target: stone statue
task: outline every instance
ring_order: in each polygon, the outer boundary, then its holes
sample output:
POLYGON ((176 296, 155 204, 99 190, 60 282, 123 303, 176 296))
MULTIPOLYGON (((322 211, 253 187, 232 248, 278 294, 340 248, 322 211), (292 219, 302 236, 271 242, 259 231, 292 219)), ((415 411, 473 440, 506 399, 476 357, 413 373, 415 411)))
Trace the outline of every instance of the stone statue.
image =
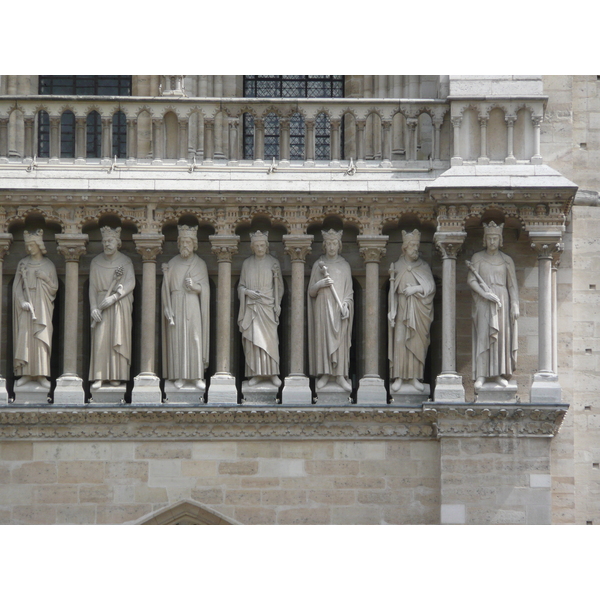
POLYGON ((191 383, 202 392, 205 388, 204 373, 209 361, 209 336, 210 322, 209 318, 210 290, 206 263, 195 253, 198 249, 197 228, 184 225, 178 227, 178 244, 179 254, 163 265, 164 277, 162 287, 163 327, 163 374, 166 379, 173 381, 176 388, 181 389, 186 381, 191 383))
POLYGON ((405 387, 412 387, 418 392, 423 392, 425 388, 419 380, 423 378, 425 361, 430 341, 430 328, 433 318, 433 300, 436 288, 432 273, 428 264, 419 257, 420 233, 416 228, 413 232, 402 231, 402 256, 390 268, 388 357, 390 362, 390 377, 394 380, 391 386, 392 392, 398 392, 404 383, 405 387))
POLYGON ((25 246, 28 256, 19 261, 13 285, 13 331, 14 353, 14 374, 22 377, 14 384, 17 388, 34 381, 44 388, 49 389, 50 361, 53 327, 52 320, 55 296, 58 289, 58 280, 54 264, 47 258, 42 255, 47 252, 43 240, 43 229, 31 233, 24 231, 25 246))
POLYGON ((513 260, 498 249, 502 246, 503 224, 498 226, 492 221, 484 227, 483 250, 474 254, 471 262, 466 261, 469 268, 468 283, 472 290, 473 305, 472 310, 473 379, 475 380, 475 392, 479 391, 485 383, 493 383, 505 388, 516 365, 518 342, 517 320, 519 316, 519 300, 516 276, 513 260))
POLYGON ((94 382, 91 389, 99 389, 106 380, 114 387, 128 380, 130 375, 133 292, 135 285, 134 269, 131 259, 117 251, 121 247, 120 228, 101 227, 104 252, 91 260, 89 293, 91 316, 91 350, 89 379, 94 382))
POLYGON ((352 388, 349 378, 349 357, 354 309, 352 279, 350 265, 340 254, 342 247, 342 231, 323 231, 323 249, 325 254, 318 259, 313 266, 308 288, 308 325, 310 374, 317 377, 316 388, 320 391, 332 378, 344 391, 351 392, 352 388))
POLYGON ((268 233, 257 232, 250 234, 252 251, 254 255, 246 259, 243 264, 238 289, 240 304, 238 321, 245 357, 245 375, 250 378, 249 385, 253 386, 265 380, 269 381, 278 388, 282 383, 278 376, 280 372, 279 343, 277 331, 283 293, 283 282, 279 261, 269 254, 268 233))

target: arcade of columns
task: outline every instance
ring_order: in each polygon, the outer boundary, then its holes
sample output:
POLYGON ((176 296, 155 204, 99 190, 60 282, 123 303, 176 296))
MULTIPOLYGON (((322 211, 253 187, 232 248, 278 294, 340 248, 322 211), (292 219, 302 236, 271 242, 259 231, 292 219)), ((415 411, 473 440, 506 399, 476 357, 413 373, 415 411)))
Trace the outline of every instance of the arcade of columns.
MULTIPOLYGON (((467 235, 466 223, 482 225, 491 209, 518 225, 529 237, 532 250, 538 257, 538 335, 539 341, 538 368, 531 388, 530 402, 555 403, 562 401, 556 362, 556 261, 562 250, 565 217, 573 200, 573 191, 535 188, 526 191, 498 192, 484 189, 466 192, 449 189, 403 197, 343 197, 316 199, 307 197, 233 198, 157 197, 143 196, 113 197, 111 203, 93 194, 62 196, 42 192, 34 197, 4 195, 0 217, 0 284, 3 262, 11 247, 11 230, 23 225, 29 215, 41 215, 47 223, 59 224, 63 232, 55 236, 56 248, 65 261, 64 280, 64 347, 52 349, 63 354, 63 372, 57 381, 53 396, 54 406, 83 405, 86 401, 82 379, 77 371, 77 358, 82 340, 77 317, 80 294, 79 259, 85 255, 89 236, 82 231, 95 225, 103 216, 112 215, 138 230, 132 239, 142 260, 141 352, 140 373, 135 373, 131 402, 135 405, 161 404, 163 398, 155 365, 156 318, 156 262, 164 248, 163 226, 176 224, 183 216, 193 215, 200 224, 213 226, 215 234, 208 237, 217 261, 216 337, 210 343, 216 345, 216 371, 208 380, 207 404, 229 405, 238 403, 237 383, 232 373, 232 257, 237 253, 241 237, 235 234, 238 227, 250 225, 255 217, 265 217, 274 225, 285 226, 284 247, 291 260, 291 274, 290 363, 281 394, 281 404, 311 405, 313 398, 304 361, 306 342, 304 335, 306 292, 305 286, 306 260, 310 252, 320 253, 307 229, 312 225, 320 226, 327 217, 334 216, 360 232, 356 241, 366 269, 364 329, 356 334, 364 337, 365 373, 359 383, 355 401, 360 405, 386 405, 389 397, 378 369, 380 348, 378 323, 386 316, 380 314, 379 293, 380 265, 389 237, 383 234, 384 226, 397 225, 404 215, 413 215, 422 223, 437 224, 433 241, 442 258, 442 302, 441 371, 437 376, 432 400, 442 402, 467 402, 462 376, 457 373, 456 352, 456 261, 467 235)), ((5 381, 1 379, 0 405, 10 405, 5 381)))

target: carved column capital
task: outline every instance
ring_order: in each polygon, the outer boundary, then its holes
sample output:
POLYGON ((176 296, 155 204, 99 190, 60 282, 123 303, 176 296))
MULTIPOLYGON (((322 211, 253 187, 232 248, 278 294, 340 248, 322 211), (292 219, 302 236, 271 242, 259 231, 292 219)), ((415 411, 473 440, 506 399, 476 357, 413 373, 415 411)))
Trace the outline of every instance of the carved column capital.
POLYGON ((359 247, 359 251, 365 263, 373 263, 371 262, 379 263, 381 259, 386 253, 386 247, 389 236, 383 235, 369 236, 371 235, 360 235, 356 237, 359 247))
POLYGON ((382 126, 385 131, 390 131, 392 127, 392 121, 390 120, 382 120, 382 126))
POLYGON ((532 118, 532 120, 534 127, 540 127, 543 120, 543 116, 541 115, 534 115, 530 118, 532 118))
POLYGON ((8 253, 13 238, 12 234, 8 233, 0 233, 0 261, 3 261, 5 257, 8 253))
POLYGON ((462 116, 454 116, 451 118, 451 122, 454 128, 460 128, 462 121, 462 116))
POLYGON ((57 234, 55 237, 57 244, 57 251, 64 257, 66 262, 78 262, 81 256, 85 255, 88 239, 88 234, 57 234))
POLYGON ((315 236, 309 235, 284 235, 283 239, 285 246, 285 253, 290 256, 292 262, 305 262, 306 258, 311 251, 312 247, 312 242, 315 236))
POLYGON ((539 259, 552 259, 554 255, 561 254, 565 246, 562 242, 562 231, 530 231, 529 235, 531 243, 531 247, 537 254, 539 259))
POLYGON ((236 235, 210 235, 209 239, 211 243, 211 252, 217 256, 217 262, 231 262, 234 255, 237 254, 240 237, 236 235))
POLYGON ((443 259, 456 259, 458 254, 467 235, 466 232, 453 231, 449 232, 437 231, 434 235, 434 243, 436 248, 441 254, 443 259))
POLYGON ((132 236, 135 243, 136 250, 142 257, 142 262, 155 262, 157 257, 162 251, 162 245, 165 237, 161 234, 143 234, 135 234, 132 236))
POLYGON ((515 115, 507 115, 505 116, 505 120, 506 122, 508 127, 513 127, 517 119, 515 115))

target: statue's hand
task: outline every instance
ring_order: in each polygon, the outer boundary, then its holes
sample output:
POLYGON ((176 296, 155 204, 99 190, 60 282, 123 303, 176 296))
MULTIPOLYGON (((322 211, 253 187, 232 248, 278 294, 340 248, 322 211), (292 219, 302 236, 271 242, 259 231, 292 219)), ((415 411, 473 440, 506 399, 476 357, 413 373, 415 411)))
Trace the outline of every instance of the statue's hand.
POLYGON ((174 316, 173 312, 166 307, 165 307, 164 311, 164 315, 165 317, 169 323, 170 324, 174 325, 174 316))
POLYGON ((329 276, 317 281, 316 286, 320 289, 327 287, 331 287, 334 283, 332 279, 329 276))
POLYGON ((28 302, 23 302, 21 305, 22 310, 32 312, 32 305, 28 302))
POLYGON ((484 298, 499 305, 501 304, 498 296, 490 292, 484 292, 483 295, 484 298))
POLYGON ((91 315, 92 319, 97 322, 101 322, 102 318, 101 311, 98 309, 94 309, 93 311, 92 309, 91 315))
POLYGON ((511 311, 512 319, 516 320, 520 317, 520 313, 519 304, 517 303, 513 303, 511 307, 511 311))
POLYGON ((114 304, 117 300, 118 299, 117 295, 114 294, 102 300, 98 307, 99 309, 103 310, 108 307, 114 304))
POLYGON ((256 300, 260 298, 260 293, 256 291, 248 289, 246 289, 245 294, 251 299, 256 300))
POLYGON ((40 269, 36 269, 33 274, 39 279, 47 283, 51 282, 48 276, 44 271, 40 269))
POLYGON ((342 303, 342 305, 341 316, 342 320, 350 318, 349 317, 350 313, 348 305, 346 303, 342 303))
POLYGON ((402 292, 404 295, 408 297, 414 295, 415 293, 422 292, 422 287, 420 286, 407 286, 402 292))
POLYGON ((395 326, 395 318, 392 314, 391 312, 387 315, 390 326, 393 327, 395 326))

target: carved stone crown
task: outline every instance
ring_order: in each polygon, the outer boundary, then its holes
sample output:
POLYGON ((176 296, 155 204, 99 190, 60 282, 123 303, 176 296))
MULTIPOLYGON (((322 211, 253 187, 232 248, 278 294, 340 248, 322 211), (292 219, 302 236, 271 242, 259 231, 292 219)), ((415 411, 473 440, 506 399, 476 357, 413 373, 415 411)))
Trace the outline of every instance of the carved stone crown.
POLYGON ((322 231, 323 242, 324 241, 330 239, 334 239, 340 242, 341 242, 343 233, 343 231, 336 231, 332 229, 328 230, 330 231, 322 231))
POLYGON ((266 232, 262 232, 258 229, 257 231, 253 233, 251 231, 250 236, 251 242, 258 241, 263 241, 268 242, 268 231, 266 232))
POLYGON ((39 245, 43 245, 43 229, 38 229, 37 231, 31 232, 24 230, 24 240, 26 244, 32 241, 36 242, 39 245))
POLYGON ((198 226, 178 225, 178 236, 181 238, 190 238, 196 240, 197 236, 198 226))
POLYGON ((121 226, 114 229, 108 226, 100 228, 102 239, 114 238, 120 241, 121 237, 121 226))
POLYGON ((494 221, 491 221, 487 224, 483 223, 484 231, 484 236, 488 234, 496 234, 501 235, 503 234, 503 230, 504 224, 496 225, 494 221))
POLYGON ((407 243, 413 241, 420 242, 421 234, 419 230, 415 229, 412 232, 402 231, 402 239, 403 243, 407 243))

